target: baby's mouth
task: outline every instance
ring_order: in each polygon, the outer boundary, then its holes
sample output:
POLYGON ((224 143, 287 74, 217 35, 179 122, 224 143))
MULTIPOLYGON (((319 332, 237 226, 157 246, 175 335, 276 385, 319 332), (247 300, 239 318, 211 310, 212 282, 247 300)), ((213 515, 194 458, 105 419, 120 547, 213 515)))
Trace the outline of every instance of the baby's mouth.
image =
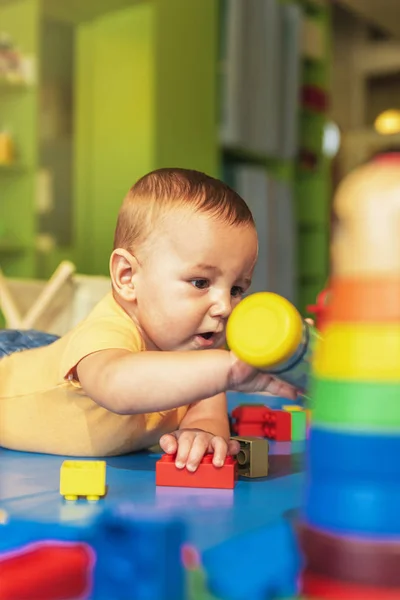
POLYGON ((214 334, 214 332, 207 332, 199 334, 198 334, 199 336, 205 338, 203 339, 209 340, 214 334))

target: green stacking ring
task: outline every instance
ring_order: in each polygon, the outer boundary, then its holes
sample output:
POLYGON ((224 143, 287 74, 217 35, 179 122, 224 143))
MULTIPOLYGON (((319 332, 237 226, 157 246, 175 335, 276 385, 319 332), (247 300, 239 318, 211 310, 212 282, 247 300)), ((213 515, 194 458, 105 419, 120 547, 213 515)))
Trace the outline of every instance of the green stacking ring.
POLYGON ((400 383, 341 381, 331 380, 313 377, 309 391, 312 401, 312 424, 332 428, 365 430, 371 432, 381 431, 387 433, 400 432, 400 383))

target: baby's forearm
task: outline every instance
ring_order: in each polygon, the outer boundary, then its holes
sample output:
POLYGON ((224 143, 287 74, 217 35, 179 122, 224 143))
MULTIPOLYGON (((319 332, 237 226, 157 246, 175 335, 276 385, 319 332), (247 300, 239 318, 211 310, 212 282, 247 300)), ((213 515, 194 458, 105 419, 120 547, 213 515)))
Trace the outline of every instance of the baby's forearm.
POLYGON ((196 403, 190 406, 180 424, 179 429, 198 429, 209 432, 216 436, 220 436, 229 440, 230 434, 227 407, 226 394, 218 394, 218 395, 196 403))
MULTIPOLYGON (((93 356, 97 364, 90 374, 91 367, 88 362, 78 374, 83 388, 92 399, 109 410, 122 414, 130 414, 163 411, 189 404, 215 395, 227 389, 231 361, 229 352, 222 350, 208 350, 206 351, 171 352, 146 352, 134 354, 109 355, 110 359, 106 360, 108 351, 100 353, 102 358, 93 356), (104 358, 104 365, 100 363, 104 358)), ((87 357, 86 361, 92 357, 87 357)))
POLYGON ((227 419, 212 419, 203 419, 199 418, 201 419, 191 421, 190 423, 185 422, 183 419, 178 429, 198 429, 209 432, 216 436, 220 436, 226 439, 230 438, 229 424, 227 419))

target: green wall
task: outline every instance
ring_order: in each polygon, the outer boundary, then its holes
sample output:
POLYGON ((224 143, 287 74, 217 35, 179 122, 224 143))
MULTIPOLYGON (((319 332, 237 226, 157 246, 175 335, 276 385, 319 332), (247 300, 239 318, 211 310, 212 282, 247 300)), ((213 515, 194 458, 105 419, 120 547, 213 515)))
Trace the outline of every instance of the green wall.
POLYGON ((130 186, 144 173, 163 166, 179 166, 197 168, 216 175, 218 171, 218 158, 216 108, 216 8, 214 0, 192 0, 190 4, 183 0, 159 0, 139 4, 103 16, 78 26, 76 38, 75 183, 76 262, 80 270, 87 273, 106 273, 118 208, 130 186), (212 32, 205 41, 204 30, 212 32), (194 27, 187 27, 190 20, 194 27))
MULTIPOLYGON (((6 274, 20 275, 33 274, 35 270, 35 260, 34 241, 36 221, 34 208, 37 158, 37 116, 38 96, 37 87, 13 87, 2 84, 0 88, 0 128, 9 130, 15 142, 17 157, 16 163, 12 168, 0 167, 0 264, 6 274)), ((21 0, 0 6, 0 31, 7 31, 25 54, 37 55, 39 40, 39 5, 37 0, 21 0)))
POLYGON ((145 3, 110 14, 79 26, 76 39, 75 172, 76 259, 79 270, 88 273, 107 273, 108 263, 117 212, 125 194, 137 178, 153 167, 154 145, 154 56, 152 41, 154 37, 154 9, 151 3, 145 3))

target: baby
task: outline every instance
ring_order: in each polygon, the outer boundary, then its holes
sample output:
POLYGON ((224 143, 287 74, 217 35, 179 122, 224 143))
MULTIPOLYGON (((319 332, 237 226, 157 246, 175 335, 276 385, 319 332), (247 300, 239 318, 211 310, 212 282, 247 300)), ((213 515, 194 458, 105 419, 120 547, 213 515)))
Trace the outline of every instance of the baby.
POLYGON ((111 456, 149 447, 159 442, 164 452, 176 454, 176 466, 195 471, 205 453, 212 452, 215 466, 222 466, 227 454, 234 455, 239 451, 238 443, 230 440, 225 391, 230 390, 249 392, 266 391, 291 398, 296 398, 296 390, 238 360, 224 345, 227 318, 249 288, 257 256, 257 236, 251 212, 241 197, 222 182, 197 171, 171 168, 157 170, 141 178, 130 190, 119 213, 110 265, 112 289, 83 322, 52 344, 9 354, 0 360, 0 445, 10 449, 77 456, 111 456))

